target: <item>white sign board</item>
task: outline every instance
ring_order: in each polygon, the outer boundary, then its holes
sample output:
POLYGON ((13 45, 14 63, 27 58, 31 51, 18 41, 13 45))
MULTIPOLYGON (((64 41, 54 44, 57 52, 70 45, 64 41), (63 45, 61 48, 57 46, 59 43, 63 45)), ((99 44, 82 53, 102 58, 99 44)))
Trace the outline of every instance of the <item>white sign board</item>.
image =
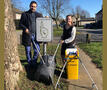
POLYGON ((52 19, 50 18, 37 18, 36 21, 36 35, 37 41, 42 42, 48 42, 52 41, 53 35, 52 21, 52 19))

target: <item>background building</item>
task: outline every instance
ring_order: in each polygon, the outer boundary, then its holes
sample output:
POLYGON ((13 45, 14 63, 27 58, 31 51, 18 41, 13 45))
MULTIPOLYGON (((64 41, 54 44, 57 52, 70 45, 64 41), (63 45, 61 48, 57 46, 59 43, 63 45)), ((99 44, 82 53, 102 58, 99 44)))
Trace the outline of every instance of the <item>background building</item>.
POLYGON ((102 21, 103 15, 103 10, 101 9, 98 13, 97 12, 95 16, 96 22, 101 21, 102 21))
POLYGON ((13 9, 13 16, 15 23, 16 29, 20 29, 19 26, 19 21, 21 17, 22 11, 18 10, 20 9, 14 8, 13 9))

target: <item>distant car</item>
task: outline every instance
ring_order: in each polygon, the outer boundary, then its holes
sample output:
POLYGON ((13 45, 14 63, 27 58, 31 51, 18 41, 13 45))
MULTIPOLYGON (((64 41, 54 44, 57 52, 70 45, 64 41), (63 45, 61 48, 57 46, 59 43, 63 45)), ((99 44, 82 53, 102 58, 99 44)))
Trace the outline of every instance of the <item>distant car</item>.
POLYGON ((93 29, 103 28, 102 27, 102 21, 99 21, 101 22, 87 24, 84 25, 84 28, 93 29))
POLYGON ((63 27, 66 23, 67 22, 63 21, 58 25, 62 28, 63 28, 63 27))
POLYGON ((91 24, 86 24, 85 23, 84 28, 90 28, 91 26, 91 24))
POLYGON ((63 25, 61 24, 58 25, 62 28, 63 28, 63 25))

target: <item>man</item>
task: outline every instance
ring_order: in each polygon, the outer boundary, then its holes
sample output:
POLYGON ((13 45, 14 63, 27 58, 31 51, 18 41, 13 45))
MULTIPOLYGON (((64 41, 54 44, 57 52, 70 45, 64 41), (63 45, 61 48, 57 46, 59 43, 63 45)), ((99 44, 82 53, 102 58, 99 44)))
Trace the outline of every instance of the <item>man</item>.
POLYGON ((33 64, 33 65, 37 63, 38 54, 37 50, 32 41, 34 41, 37 46, 37 47, 40 52, 40 49, 39 42, 37 42, 36 37, 36 18, 41 17, 42 17, 42 14, 41 14, 37 12, 36 13, 37 3, 35 1, 31 1, 30 6, 29 4, 30 8, 28 11, 27 11, 23 13, 22 14, 19 25, 23 30, 22 37, 22 43, 25 47, 26 55, 28 63, 31 65, 33 64), (32 43, 34 51, 33 59, 32 60, 31 53, 31 43, 32 43))

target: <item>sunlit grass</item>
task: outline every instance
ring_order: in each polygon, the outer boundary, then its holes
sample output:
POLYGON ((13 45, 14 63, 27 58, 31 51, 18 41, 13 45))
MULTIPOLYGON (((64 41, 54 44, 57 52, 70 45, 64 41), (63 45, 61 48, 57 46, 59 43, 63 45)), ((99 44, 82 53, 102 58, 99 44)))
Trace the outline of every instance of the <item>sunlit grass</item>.
POLYGON ((92 42, 88 44, 84 43, 79 44, 79 47, 83 49, 92 59, 92 63, 93 62, 98 66, 96 67, 102 68, 103 67, 102 64, 102 42, 92 42))

